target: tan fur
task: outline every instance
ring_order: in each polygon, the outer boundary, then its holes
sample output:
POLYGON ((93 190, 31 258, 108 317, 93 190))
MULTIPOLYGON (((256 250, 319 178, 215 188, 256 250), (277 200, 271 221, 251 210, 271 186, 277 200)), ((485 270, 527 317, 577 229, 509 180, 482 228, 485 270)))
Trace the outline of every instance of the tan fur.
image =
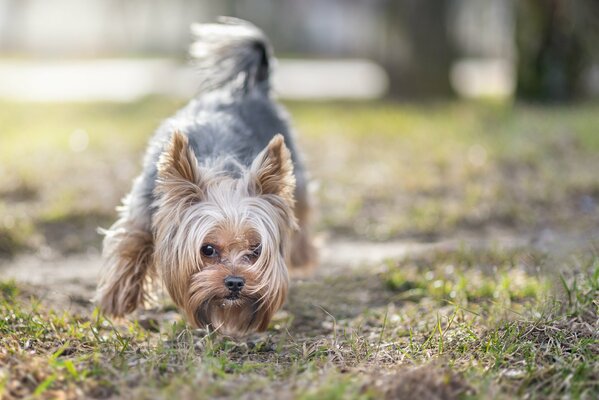
POLYGON ((290 153, 285 145, 283 136, 279 134, 272 139, 264 151, 259 154, 254 161, 251 168, 252 172, 252 176, 256 185, 254 189, 257 193, 264 195, 275 195, 279 196, 287 202, 290 207, 293 207, 295 202, 294 196, 295 182, 295 178, 293 174, 293 165, 290 153))
POLYGON ((193 152, 189 149, 185 135, 176 133, 159 162, 157 185, 155 191, 159 198, 153 221, 155 240, 155 260, 160 269, 165 286, 173 300, 186 314, 191 324, 198 327, 209 325, 223 333, 232 335, 266 329, 274 313, 283 305, 288 290, 288 275, 285 261, 290 235, 296 224, 293 208, 294 203, 293 194, 295 181, 290 156, 281 136, 276 135, 240 180, 221 175, 215 175, 199 167, 193 152), (240 276, 247 282, 238 300, 226 300, 227 291, 223 280, 228 276, 240 276), (219 248, 219 260, 205 259, 200 252, 201 246, 207 242, 219 248), (248 259, 252 242, 261 244, 262 252, 256 260, 248 259))
POLYGON ((103 275, 99 285, 97 298, 101 309, 107 314, 120 317, 132 312, 149 298, 149 286, 155 274, 153 259, 153 240, 150 232, 135 226, 133 222, 121 217, 105 234, 103 255, 109 268, 103 275))
POLYGON ((158 163, 158 178, 157 191, 175 202, 185 198, 189 201, 200 201, 203 193, 199 185, 201 183, 198 164, 196 159, 191 149, 188 144, 188 137, 177 131, 173 133, 168 147, 162 154, 158 163))
POLYGON ((295 205, 295 215, 298 222, 298 228, 292 234, 288 263, 294 276, 304 276, 310 273, 315 267, 318 261, 316 249, 311 241, 310 228, 310 206, 307 193, 300 192, 297 197, 297 201, 295 205))

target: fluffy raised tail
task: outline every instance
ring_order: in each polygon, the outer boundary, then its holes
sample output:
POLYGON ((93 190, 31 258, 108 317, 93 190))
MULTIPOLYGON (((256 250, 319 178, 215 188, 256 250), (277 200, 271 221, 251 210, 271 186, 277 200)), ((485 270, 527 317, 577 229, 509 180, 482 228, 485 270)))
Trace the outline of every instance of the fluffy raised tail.
POLYGON ((236 90, 248 92, 257 87, 267 91, 269 87, 269 80, 271 61, 271 48, 264 34, 252 24, 246 21, 229 17, 220 17, 217 24, 193 24, 191 29, 195 39, 190 49, 190 54, 200 72, 200 93, 226 87, 236 90))

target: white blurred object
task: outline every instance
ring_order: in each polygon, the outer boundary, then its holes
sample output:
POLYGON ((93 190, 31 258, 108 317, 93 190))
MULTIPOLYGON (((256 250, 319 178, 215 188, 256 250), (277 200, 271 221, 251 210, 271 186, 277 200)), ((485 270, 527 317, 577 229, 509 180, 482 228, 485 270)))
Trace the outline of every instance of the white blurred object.
MULTIPOLYGON (((46 101, 50 102, 85 101, 109 101, 126 102, 133 101, 148 95, 159 94, 188 98, 193 96, 196 91, 197 73, 189 65, 182 65, 171 59, 104 59, 98 60, 54 61, 0 61, 0 98, 22 101, 46 101)), ((388 83, 387 76, 381 67, 374 63, 366 60, 279 60, 274 73, 274 90, 279 97, 290 99, 371 99, 383 96, 386 92, 388 83)))
POLYGON ((486 97, 505 98, 512 97, 515 91, 516 83, 516 73, 512 62, 506 59, 483 59, 467 58, 454 63, 451 69, 450 81, 456 93, 462 97, 469 98, 477 98, 486 97))
POLYGON ((17 100, 28 101, 93 101, 97 100, 118 101, 132 101, 145 95, 154 93, 163 86, 164 79, 169 77, 171 71, 176 71, 176 64, 167 60, 95 60, 93 61, 60 61, 42 62, 8 61, 0 63, 0 97, 17 100))
POLYGON ((374 99, 382 97, 386 93, 388 86, 388 78, 386 72, 376 63, 366 60, 357 60, 280 60, 275 70, 273 86, 280 97, 292 99, 374 99))
POLYGON ((0 97, 16 100, 29 101, 133 101, 146 95, 163 92, 168 87, 177 88, 176 84, 180 74, 177 64, 173 61, 164 59, 140 60, 107 59, 88 61, 51 61, 47 62, 19 61, 5 61, 0 63, 0 97))

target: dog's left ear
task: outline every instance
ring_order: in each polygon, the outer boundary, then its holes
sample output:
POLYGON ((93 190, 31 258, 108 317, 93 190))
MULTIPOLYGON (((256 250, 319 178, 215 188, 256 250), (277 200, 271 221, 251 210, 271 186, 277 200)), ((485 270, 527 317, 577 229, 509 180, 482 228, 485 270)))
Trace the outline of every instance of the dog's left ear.
POLYGON ((250 185, 256 195, 276 195, 281 197, 290 207, 294 206, 295 177, 293 173, 293 165, 290 153, 281 134, 276 134, 263 151, 258 154, 252 163, 250 171, 250 185))

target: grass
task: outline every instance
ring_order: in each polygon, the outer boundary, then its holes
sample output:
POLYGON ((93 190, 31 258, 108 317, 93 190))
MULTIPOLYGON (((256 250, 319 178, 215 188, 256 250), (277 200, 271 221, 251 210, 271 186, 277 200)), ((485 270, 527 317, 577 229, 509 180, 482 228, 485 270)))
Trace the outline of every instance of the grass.
MULTIPOLYGON (((0 397, 5 398, 165 398, 266 397, 307 399, 372 398, 596 398, 599 393, 599 257, 593 249, 597 239, 599 190, 599 104, 552 107, 517 104, 446 103, 422 105, 383 103, 290 103, 290 109, 314 184, 316 231, 326 241, 451 240, 453 244, 357 266, 321 265, 316 276, 293 281, 287 306, 274 319, 267 333, 235 341, 203 331, 191 331, 167 302, 124 321, 107 321, 85 300, 54 301, 59 287, 0 280, 0 397), (502 245, 496 238, 509 238, 511 245, 502 245)), ((97 254, 101 241, 94 228, 112 223, 115 206, 138 171, 147 137, 157 124, 183 103, 177 100, 152 97, 133 104, 0 104, 0 270, 23 252, 60 257, 83 253, 97 254)), ((79 283, 90 297, 94 281, 79 283)))
MULTIPOLYGON (((294 103, 289 105, 316 184, 316 198, 319 210, 318 229, 339 236, 370 240, 427 239, 508 229, 528 233, 556 227, 583 231, 597 226, 597 204, 599 200, 599 179, 592 166, 599 165, 598 104, 564 107, 455 103, 422 106, 389 104, 316 104, 294 103)), ((133 104, 0 104, 0 156, 2 160, 0 180, 0 254, 11 255, 23 249, 47 246, 68 253, 99 246, 93 227, 109 225, 114 215, 114 208, 139 169, 147 138, 160 121, 181 105, 181 101, 158 98, 149 98, 133 104)))
POLYGON ((98 237, 95 232, 95 226, 109 224, 114 215, 114 207, 139 169, 141 157, 148 135, 165 116, 169 109, 174 109, 180 102, 165 100, 149 99, 143 102, 127 105, 105 104, 76 104, 67 106, 59 104, 33 105, 18 103, 2 103, 0 122, 3 130, 0 139, 0 157, 3 161, 0 172, 0 255, 11 256, 24 248, 35 249, 50 247, 64 253, 79 252, 98 245, 98 237))
MULTIPOLYGON (((478 274, 480 264, 458 266, 452 271, 404 280, 397 287, 397 276, 406 266, 434 261, 436 266, 462 259, 459 253, 437 253, 430 257, 387 262, 383 272, 366 278, 385 299, 383 303, 346 315, 326 295, 314 298, 304 296, 305 289, 296 286, 286 311, 296 316, 296 320, 275 320, 267 334, 237 342, 202 331, 191 331, 181 322, 160 321, 156 329, 145 329, 138 323, 114 325, 96 313, 83 314, 59 312, 41 303, 34 294, 7 281, 0 288, 0 346, 1 386, 7 398, 34 395, 48 398, 89 396, 101 398, 116 395, 129 398, 200 398, 252 396, 310 399, 365 398, 393 397, 400 394, 420 393, 422 398, 496 397, 593 398, 599 391, 597 299, 599 295, 599 259, 593 256, 579 262, 563 280, 563 296, 554 297, 543 283, 544 278, 525 273, 526 266, 516 265, 515 272, 487 277, 491 289, 478 292, 479 287, 456 284, 462 275, 478 274), (450 283, 451 290, 441 293, 432 288, 433 295, 408 296, 407 282, 416 287, 430 287, 438 278, 450 283), (309 319, 316 320, 321 327, 309 333, 296 333, 295 327, 309 319), (323 304, 320 309, 313 307, 307 312, 301 309, 313 301, 323 304)), ((503 254, 505 263, 510 263, 519 256, 510 252, 503 254)), ((349 293, 346 301, 356 303, 349 293)))
POLYGON ((410 237, 444 237, 457 231, 473 231, 500 229, 536 230, 547 225, 568 225, 574 214, 593 214, 598 186, 596 175, 587 167, 598 162, 599 139, 596 133, 596 105, 556 109, 521 105, 444 104, 424 106, 402 106, 382 104, 376 107, 352 106, 332 106, 321 110, 308 106, 293 111, 301 131, 308 134, 309 154, 322 154, 322 148, 342 149, 335 152, 328 152, 326 161, 319 160, 315 167, 318 178, 324 182, 320 198, 323 216, 322 226, 336 233, 380 240, 410 237))

